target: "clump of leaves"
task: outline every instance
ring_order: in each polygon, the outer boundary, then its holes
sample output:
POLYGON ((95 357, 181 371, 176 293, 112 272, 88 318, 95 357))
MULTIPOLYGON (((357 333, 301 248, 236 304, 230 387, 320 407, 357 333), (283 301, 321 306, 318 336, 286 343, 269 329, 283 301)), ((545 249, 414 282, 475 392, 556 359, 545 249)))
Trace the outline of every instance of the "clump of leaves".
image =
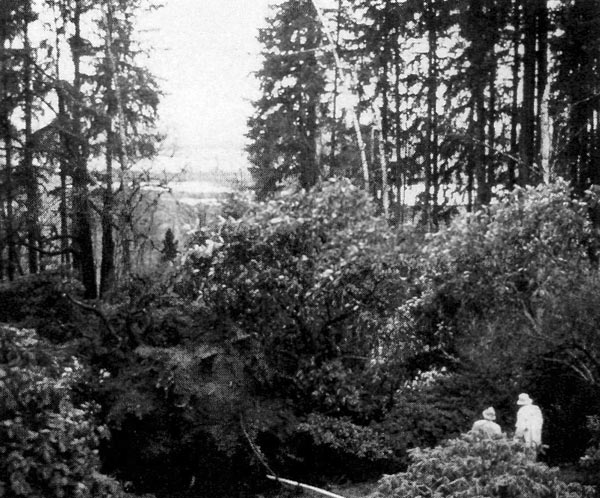
POLYGON ((524 322, 523 310, 530 310, 556 288, 567 289, 571 285, 570 276, 591 270, 587 249, 593 234, 586 203, 572 198, 569 186, 562 181, 554 184, 515 190, 500 197, 497 202, 479 211, 458 216, 447 226, 431 237, 423 250, 422 266, 424 275, 417 297, 405 304, 406 312, 415 326, 413 332, 430 347, 445 346, 448 350, 456 336, 471 332, 473 322, 478 321, 476 333, 485 330, 485 323, 495 319, 505 321, 512 316, 512 329, 518 329, 524 322))
POLYGON ((593 488, 574 483, 567 483, 559 480, 557 468, 550 468, 546 464, 535 461, 532 451, 520 443, 502 436, 494 439, 484 438, 471 434, 465 434, 458 438, 449 440, 439 446, 429 449, 415 449, 411 451, 412 462, 406 472, 385 476, 380 482, 374 497, 383 498, 499 497, 506 498, 547 498, 553 497, 575 498, 596 496, 593 488))
POLYGON ((50 271, 40 274, 20 277, 11 282, 0 283, 0 322, 18 324, 26 328, 34 328, 41 336, 54 342, 63 342, 81 336, 77 326, 77 322, 81 323, 79 310, 65 297, 65 292, 76 295, 82 290, 80 285, 59 272, 50 271))
POLYGON ((70 389, 83 375, 83 367, 78 361, 38 337, 34 331, 3 326, 0 330, 0 496, 38 498, 74 496, 80 498, 112 497, 127 496, 118 482, 99 472, 100 465, 98 454, 99 439, 105 434, 105 429, 94 422, 94 406, 88 403, 78 405, 73 402, 70 389))
POLYGON ((591 481, 598 485, 600 478, 600 415, 592 415, 587 418, 587 427, 591 435, 589 446, 584 455, 579 462, 588 475, 591 481))
MULTIPOLYGON (((414 295, 401 305, 401 315, 407 318, 399 326, 399 336, 415 353, 406 366, 410 372, 445 366, 454 372, 466 364, 486 378, 503 380, 490 386, 491 404, 504 403, 509 389, 513 398, 519 391, 528 391, 547 408, 549 428, 554 424, 552 417, 561 415, 562 425, 579 434, 584 431, 582 413, 574 413, 567 421, 564 408, 550 413, 550 406, 572 406, 575 390, 560 398, 556 380, 545 375, 545 382, 535 382, 542 372, 552 366, 555 377, 563 379, 574 373, 590 386, 598 385, 600 366, 596 360, 600 346, 597 338, 598 294, 597 271, 589 257, 589 250, 598 240, 588 212, 594 200, 575 198, 566 182, 559 181, 553 184, 514 190, 499 197, 498 202, 472 213, 463 213, 429 239, 423 248, 421 263, 422 276, 416 283, 414 295)), ((559 434, 563 441, 552 440, 548 457, 559 458, 560 447, 582 447, 568 431, 552 430, 552 438, 559 434)), ((464 396, 477 397, 468 386, 464 396)), ((585 414, 594 413, 595 407, 590 407, 585 414)))
POLYGON ((252 366, 258 384, 270 391, 306 404, 306 411, 315 410, 315 402, 320 402, 319 410, 331 410, 332 399, 344 415, 361 410, 360 395, 347 386, 349 379, 356 379, 352 372, 367 371, 373 351, 380 347, 381 333, 406 293, 405 277, 409 266, 398 249, 399 237, 377 213, 369 195, 345 180, 327 181, 310 191, 286 191, 266 203, 247 202, 242 216, 225 220, 211 232, 200 231, 183 257, 185 266, 181 284, 204 312, 204 324, 222 338, 232 340, 241 335, 251 335, 260 352, 252 366), (322 387, 327 383, 330 392, 323 392, 322 387), (317 370, 323 375, 312 375, 317 370))
POLYGON ((348 453, 359 458, 375 460, 387 460, 393 458, 393 451, 387 443, 384 435, 369 427, 357 425, 347 418, 337 418, 316 414, 310 414, 306 421, 299 424, 297 428, 297 433, 305 433, 311 438, 314 445, 328 447, 341 453, 348 453))

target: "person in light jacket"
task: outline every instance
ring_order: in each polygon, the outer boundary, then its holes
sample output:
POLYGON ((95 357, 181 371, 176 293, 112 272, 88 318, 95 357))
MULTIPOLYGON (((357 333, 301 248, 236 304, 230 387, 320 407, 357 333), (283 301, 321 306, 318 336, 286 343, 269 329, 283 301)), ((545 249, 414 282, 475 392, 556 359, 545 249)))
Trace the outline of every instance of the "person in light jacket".
POLYGON ((495 422, 496 416, 495 411, 493 407, 489 407, 482 412, 483 418, 482 420, 477 420, 473 425, 471 432, 479 434, 486 437, 491 437, 502 434, 500 426, 495 422))
POLYGON ((517 413, 516 428, 514 438, 523 440, 527 446, 537 450, 541 449, 542 443, 542 434, 543 418, 542 413, 539 407, 535 405, 529 395, 525 393, 521 393, 518 398, 517 403, 520 407, 517 413))

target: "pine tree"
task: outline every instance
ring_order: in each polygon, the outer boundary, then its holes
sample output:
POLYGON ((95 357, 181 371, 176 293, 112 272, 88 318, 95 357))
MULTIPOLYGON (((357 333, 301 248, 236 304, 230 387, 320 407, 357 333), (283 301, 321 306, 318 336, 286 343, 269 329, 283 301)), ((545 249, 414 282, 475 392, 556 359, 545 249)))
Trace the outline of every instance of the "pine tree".
POLYGON ((177 256, 178 252, 178 241, 175 240, 174 234, 171 228, 168 228, 165 233, 163 241, 163 247, 161 251, 162 256, 162 260, 166 262, 169 261, 173 261, 177 256))
POLYGON ((311 188, 321 175, 319 141, 324 130, 319 127, 324 121, 322 99, 325 89, 325 70, 321 45, 323 37, 313 4, 308 0, 289 0, 276 7, 276 12, 268 21, 268 27, 260 31, 258 39, 263 46, 262 55, 263 59, 262 68, 257 72, 262 92, 261 98, 254 102, 255 112, 248 122, 250 143, 248 151, 257 190, 262 196, 274 190, 282 180, 296 177, 303 188, 311 188))

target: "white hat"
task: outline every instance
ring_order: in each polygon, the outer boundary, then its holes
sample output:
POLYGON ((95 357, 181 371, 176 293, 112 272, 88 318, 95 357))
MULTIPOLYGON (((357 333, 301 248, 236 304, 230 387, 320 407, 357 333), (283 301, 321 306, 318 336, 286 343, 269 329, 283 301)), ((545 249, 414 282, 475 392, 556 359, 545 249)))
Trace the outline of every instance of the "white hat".
POLYGON ((496 416, 495 411, 493 407, 489 407, 483 411, 482 414, 485 420, 495 420, 496 418, 496 416))
POLYGON ((525 393, 521 393, 518 398, 517 405, 529 405, 533 403, 533 401, 529 396, 529 395, 525 393))

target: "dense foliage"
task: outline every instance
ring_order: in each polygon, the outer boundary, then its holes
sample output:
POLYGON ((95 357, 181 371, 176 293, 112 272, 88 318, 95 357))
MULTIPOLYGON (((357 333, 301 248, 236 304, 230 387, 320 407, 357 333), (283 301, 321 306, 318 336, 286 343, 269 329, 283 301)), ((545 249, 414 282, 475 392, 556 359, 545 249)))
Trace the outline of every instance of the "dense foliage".
MULTIPOLYGON (((225 205, 223 219, 192 234, 191 243, 154 273, 134 278, 110 299, 91 304, 81 301, 79 287, 51 276, 26 278, 0 290, 10 309, 3 310, 2 320, 31 324, 58 346, 47 350, 48 357, 76 354, 85 369, 87 382, 77 382, 76 399, 98 404, 97 418, 113 435, 100 446, 104 470, 133 483, 137 492, 213 494, 249 493, 266 485, 263 474, 269 472, 317 484, 332 479, 367 479, 406 468, 410 449, 432 447, 467 430, 485 407, 495 406, 501 428, 509 434, 514 426, 516 394, 527 390, 541 406, 545 417, 544 442, 550 446, 543 460, 577 462, 596 433, 592 422, 600 411, 596 387, 598 346, 596 335, 598 283, 588 249, 597 240, 587 213, 594 200, 576 201, 564 183, 516 190, 483 211, 460 214, 435 235, 423 237, 417 229, 390 227, 365 192, 346 180, 328 181, 308 192, 290 189, 264 203, 239 195, 225 205)), ((528 486, 534 477, 547 486, 553 480, 542 466, 521 472, 521 460, 514 458, 516 476, 529 476, 517 486, 528 486)), ((597 434, 591 442, 581 476, 593 483, 597 457, 597 434)), ((519 449, 506 442, 506 452, 519 449)), ((84 447, 94 449, 91 438, 84 447)))
POLYGON ((96 423, 94 415, 96 408, 91 402, 78 403, 74 401, 72 391, 74 385, 81 381, 85 367, 77 360, 42 340, 31 330, 2 326, 0 330, 0 457, 0 495, 10 497, 55 497, 104 498, 127 496, 117 481, 100 472, 99 441, 105 434, 106 428, 96 423))
POLYGON ((377 365, 370 361, 376 351, 387 346, 380 331, 390 323, 406 292, 405 280, 410 270, 398 244, 400 239, 374 211, 374 207, 365 193, 346 181, 324 183, 307 195, 302 191, 288 192, 265 204, 249 204, 241 218, 228 220, 211 233, 200 233, 198 242, 188 252, 184 269, 188 274, 186 284, 206 315, 206 326, 231 340, 241 333, 251 336, 260 352, 254 372, 263 389, 292 398, 307 407, 333 414, 351 414, 366 401, 360 399, 373 390, 364 383, 376 375, 377 365))
POLYGON ((495 439, 482 438, 476 435, 466 434, 459 438, 450 440, 439 446, 428 449, 416 449, 411 452, 412 463, 405 472, 384 477, 380 482, 376 495, 378 498, 409 497, 503 497, 507 498, 562 497, 595 497, 594 489, 576 484, 567 484, 559 479, 558 470, 536 462, 532 452, 521 444, 502 436, 495 439))

